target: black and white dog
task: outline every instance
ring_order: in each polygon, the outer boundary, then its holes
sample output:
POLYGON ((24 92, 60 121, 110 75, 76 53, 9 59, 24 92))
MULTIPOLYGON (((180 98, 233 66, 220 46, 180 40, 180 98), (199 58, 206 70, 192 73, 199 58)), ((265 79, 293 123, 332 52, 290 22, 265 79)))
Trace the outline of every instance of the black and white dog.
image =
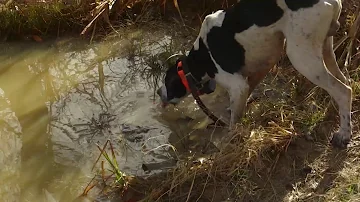
POLYGON ((340 130, 333 135, 332 142, 334 146, 345 148, 350 141, 352 135, 351 122, 352 90, 348 81, 339 68, 333 50, 333 36, 339 27, 338 19, 342 8, 341 0, 241 0, 232 7, 226 10, 220 10, 205 17, 198 36, 191 50, 185 59, 179 60, 171 67, 166 72, 164 84, 157 92, 165 106, 167 103, 176 104, 183 98, 189 95, 190 89, 181 69, 181 64, 186 63, 194 81, 201 82, 213 79, 229 92, 231 116, 230 121, 230 129, 236 123, 243 114, 248 96, 256 86, 279 60, 286 41, 286 53, 294 68, 313 83, 326 90, 337 103, 339 108, 340 122, 340 130))

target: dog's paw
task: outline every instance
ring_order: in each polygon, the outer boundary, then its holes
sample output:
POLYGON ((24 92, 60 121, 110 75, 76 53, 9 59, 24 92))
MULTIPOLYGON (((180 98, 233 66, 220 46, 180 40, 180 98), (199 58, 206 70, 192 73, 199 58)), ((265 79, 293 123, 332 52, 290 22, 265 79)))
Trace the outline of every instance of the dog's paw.
POLYGON ((333 147, 341 149, 346 149, 348 144, 350 143, 351 139, 351 133, 347 132, 347 133, 340 131, 334 133, 332 138, 331 141, 330 141, 333 146, 333 147))

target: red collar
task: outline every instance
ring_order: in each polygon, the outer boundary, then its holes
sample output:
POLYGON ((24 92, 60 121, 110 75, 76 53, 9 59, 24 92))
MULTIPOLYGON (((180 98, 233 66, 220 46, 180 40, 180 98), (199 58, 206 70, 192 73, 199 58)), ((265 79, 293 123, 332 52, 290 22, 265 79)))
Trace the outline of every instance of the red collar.
MULTIPOLYGON (((180 78, 183 84, 188 92, 192 92, 191 91, 190 85, 186 77, 184 70, 183 71, 182 61, 179 61, 177 65, 177 71, 180 78)), ((198 90, 200 89, 195 89, 198 91, 196 92, 198 95, 202 95, 202 93, 198 90)))
POLYGON ((185 75, 184 71, 182 67, 182 61, 179 61, 177 65, 177 71, 180 78, 183 84, 188 92, 191 92, 191 90, 188 82, 185 75))

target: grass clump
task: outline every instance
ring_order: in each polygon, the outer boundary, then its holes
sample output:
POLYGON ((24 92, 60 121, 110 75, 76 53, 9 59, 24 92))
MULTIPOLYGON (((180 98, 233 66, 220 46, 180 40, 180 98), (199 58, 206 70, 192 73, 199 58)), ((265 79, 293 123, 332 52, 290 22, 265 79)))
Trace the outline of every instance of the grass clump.
POLYGON ((3 40, 7 39, 23 37, 27 35, 53 35, 57 36, 61 34, 65 31, 73 30, 78 32, 84 25, 85 18, 92 7, 85 2, 83 3, 66 4, 59 1, 52 1, 50 2, 37 2, 26 4, 11 3, 7 6, 0 9, 0 36, 3 37, 3 40))
MULTIPOLYGON (((210 12, 209 7, 213 8, 217 1, 207 0, 202 1, 202 8, 198 8, 198 3, 188 0, 181 1, 157 0, 83 0, 70 1, 50 0, 41 1, 33 0, 18 3, 13 0, 8 0, 3 2, 0 1, 0 39, 4 41, 12 39, 22 39, 30 36, 36 41, 41 41, 40 36, 58 36, 68 34, 79 34, 83 36, 94 38, 100 38, 112 32, 116 32, 116 28, 136 24, 147 23, 154 19, 158 19, 164 17, 165 13, 169 16, 177 15, 181 20, 182 24, 186 25, 180 8, 183 4, 185 8, 195 8, 200 12, 203 18, 206 12, 210 12)), ((223 0, 222 5, 227 1, 223 0)))

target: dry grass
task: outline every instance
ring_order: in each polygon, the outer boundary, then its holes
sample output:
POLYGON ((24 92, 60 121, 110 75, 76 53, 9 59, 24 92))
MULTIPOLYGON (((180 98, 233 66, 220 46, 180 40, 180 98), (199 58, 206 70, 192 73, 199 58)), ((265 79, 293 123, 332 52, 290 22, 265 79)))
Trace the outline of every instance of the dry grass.
POLYGON ((115 16, 119 16, 124 20, 120 23, 116 23, 119 25, 129 16, 127 12, 131 12, 130 6, 131 6, 139 1, 133 0, 128 1, 120 0, 105 0, 101 1, 93 0, 73 0, 68 1, 50 0, 41 1, 31 0, 25 2, 19 1, 8 0, 4 2, 0 2, 0 36, 2 40, 19 39, 34 35, 38 36, 37 38, 45 36, 61 36, 67 34, 80 34, 89 37, 93 37, 94 34, 98 33, 102 34, 111 31, 116 31, 110 22, 110 18, 114 23, 118 20, 115 16))
POLYGON ((80 30, 80 28, 84 26, 84 20, 91 8, 91 5, 85 2, 83 3, 66 4, 56 1, 51 1, 51 3, 35 3, 21 4, 13 2, 6 5, 0 4, 0 36, 2 40, 13 39, 18 39, 28 35, 38 35, 42 36, 47 35, 53 35, 58 36, 64 34, 65 31, 74 30, 80 30))
POLYGON ((165 12, 168 17, 178 16, 184 26, 183 11, 179 10, 181 6, 185 7, 184 12, 190 9, 193 14, 195 9, 198 14, 198 23, 204 15, 212 10, 229 4, 227 0, 216 1, 210 0, 201 0, 202 7, 199 8, 198 3, 190 0, 184 0, 180 2, 176 0, 100 0, 72 0, 68 1, 50 0, 41 1, 35 0, 22 1, 4 0, 0 2, 0 40, 21 39, 31 36, 37 41, 46 36, 61 36, 67 34, 80 34, 91 39, 98 38, 102 38, 103 36, 112 32, 116 32, 116 28, 126 26, 150 22, 152 20, 161 18, 165 19, 165 12))

